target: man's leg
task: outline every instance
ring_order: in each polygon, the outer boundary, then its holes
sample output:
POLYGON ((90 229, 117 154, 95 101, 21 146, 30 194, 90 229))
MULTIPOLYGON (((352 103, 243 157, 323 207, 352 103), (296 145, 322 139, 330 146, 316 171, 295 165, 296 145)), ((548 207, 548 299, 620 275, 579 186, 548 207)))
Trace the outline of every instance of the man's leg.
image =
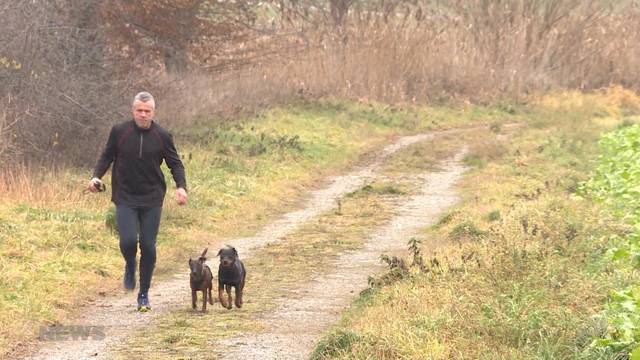
POLYGON ((138 214, 137 210, 129 207, 120 205, 121 206, 116 206, 116 219, 120 241, 119 243, 121 252, 125 261, 124 287, 127 289, 135 289, 135 274, 136 264, 137 244, 138 214))
POLYGON ((149 208, 141 209, 139 213, 140 227, 140 248, 141 252, 140 265, 140 294, 147 294, 151 281, 156 260, 156 239, 158 232, 160 221, 162 207, 155 207, 153 208, 149 208))

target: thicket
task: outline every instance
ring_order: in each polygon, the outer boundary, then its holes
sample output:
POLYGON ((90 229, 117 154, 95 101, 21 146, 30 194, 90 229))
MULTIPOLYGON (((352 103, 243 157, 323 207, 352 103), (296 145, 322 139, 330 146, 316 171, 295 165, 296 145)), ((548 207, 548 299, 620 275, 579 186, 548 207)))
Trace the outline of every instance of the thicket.
POLYGON ((611 2, 596 0, 473 0, 469 1, 417 0, 285 0, 218 2, 203 0, 164 0, 160 1, 37 0, 26 2, 5 2, 0 5, 0 112, 0 161, 85 165, 94 161, 99 149, 96 141, 103 138, 110 125, 128 115, 130 98, 141 89, 153 91, 158 99, 159 119, 169 127, 185 126, 199 120, 223 119, 236 112, 300 98, 313 98, 329 96, 376 100, 391 103, 423 103, 454 99, 489 102, 498 98, 517 98, 553 88, 593 89, 615 83, 637 90, 639 77, 640 11, 637 1, 611 2))

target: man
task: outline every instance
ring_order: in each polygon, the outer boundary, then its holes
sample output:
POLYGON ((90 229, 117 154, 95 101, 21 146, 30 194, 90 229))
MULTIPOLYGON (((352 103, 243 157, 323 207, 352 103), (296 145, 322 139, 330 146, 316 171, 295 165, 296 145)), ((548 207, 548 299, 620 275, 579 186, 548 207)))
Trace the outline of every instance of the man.
POLYGON ((153 96, 147 92, 141 92, 135 96, 132 107, 133 119, 113 126, 106 145, 94 169, 92 178, 88 184, 88 190, 92 192, 99 191, 100 179, 106 172, 112 162, 112 200, 116 206, 116 218, 120 240, 120 250, 125 260, 124 287, 131 290, 136 286, 135 276, 138 235, 141 253, 139 271, 140 286, 137 300, 138 310, 145 311, 150 309, 148 294, 156 260, 156 240, 166 188, 165 179, 160 167, 164 159, 177 186, 175 193, 178 204, 182 205, 187 203, 185 171, 173 142, 172 136, 164 129, 154 122, 155 112, 155 102, 153 96))

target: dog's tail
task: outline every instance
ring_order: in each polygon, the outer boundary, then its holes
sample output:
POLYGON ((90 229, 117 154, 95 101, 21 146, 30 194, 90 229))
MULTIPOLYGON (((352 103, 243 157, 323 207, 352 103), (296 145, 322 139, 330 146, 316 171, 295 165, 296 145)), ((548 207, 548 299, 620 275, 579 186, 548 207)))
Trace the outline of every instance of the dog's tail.
POLYGON ((206 259, 206 257, 205 256, 208 250, 208 248, 205 248, 200 257, 200 260, 205 261, 206 259))

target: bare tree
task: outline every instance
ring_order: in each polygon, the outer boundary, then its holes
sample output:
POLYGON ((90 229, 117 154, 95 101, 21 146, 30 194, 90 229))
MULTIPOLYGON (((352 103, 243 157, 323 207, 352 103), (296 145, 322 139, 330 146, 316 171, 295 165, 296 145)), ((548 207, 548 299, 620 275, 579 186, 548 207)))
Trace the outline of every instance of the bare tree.
POLYGON ((13 6, 2 8, 6 20, 3 24, 3 56, 17 64, 1 70, 5 85, 0 90, 0 98, 5 104, 5 114, 9 127, 5 126, 3 133, 9 132, 14 145, 14 156, 19 156, 28 161, 63 162, 72 163, 88 158, 86 148, 95 132, 106 126, 107 121, 118 113, 111 106, 117 91, 113 84, 119 81, 112 76, 96 24, 100 2, 96 0, 63 0, 55 2, 40 0, 26 2, 15 2, 13 6))

